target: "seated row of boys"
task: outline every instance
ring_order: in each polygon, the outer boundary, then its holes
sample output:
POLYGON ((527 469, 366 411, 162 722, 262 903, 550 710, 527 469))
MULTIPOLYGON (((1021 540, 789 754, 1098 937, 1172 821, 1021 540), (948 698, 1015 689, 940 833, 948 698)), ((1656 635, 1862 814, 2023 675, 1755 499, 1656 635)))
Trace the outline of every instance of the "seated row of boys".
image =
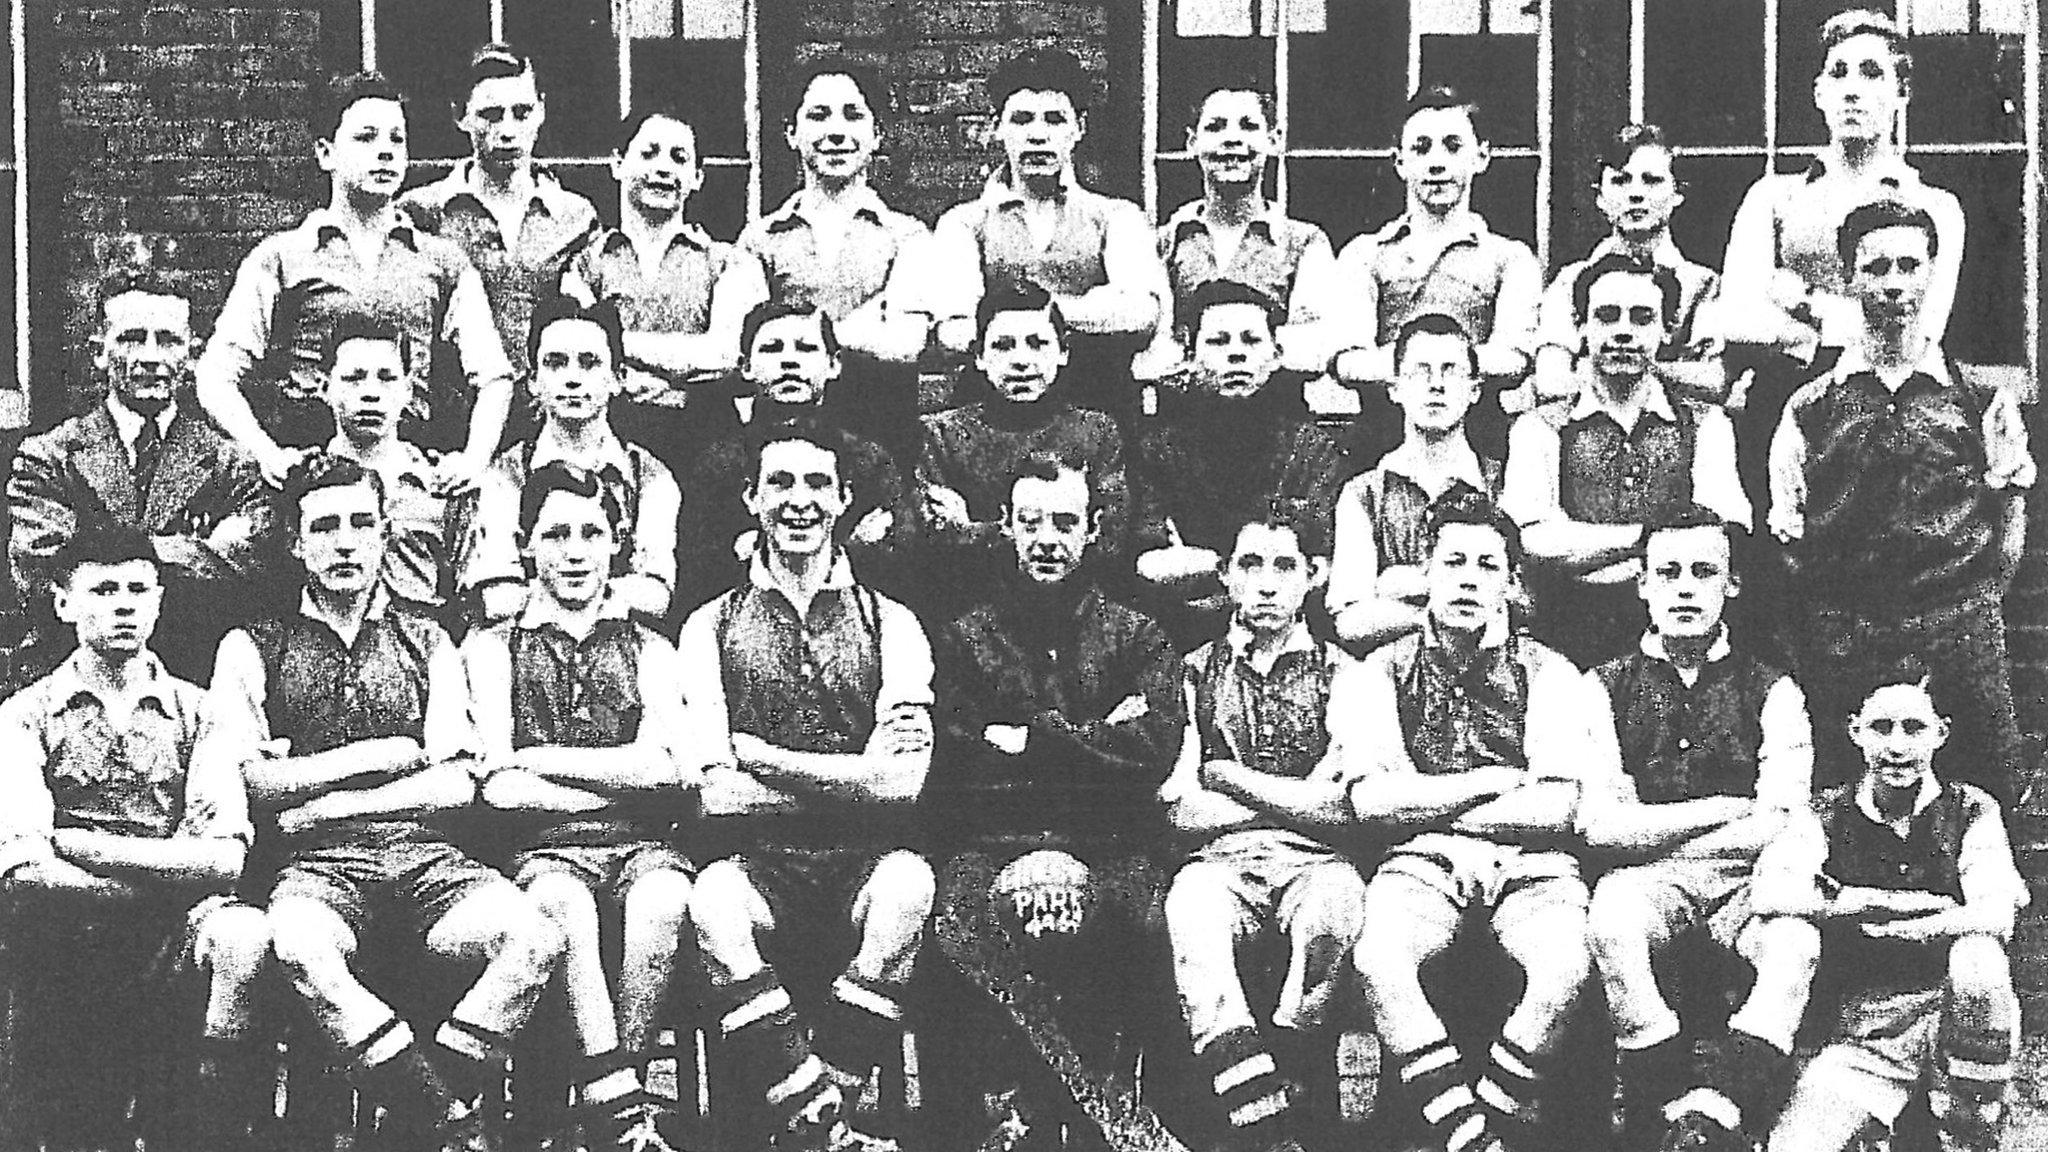
MULTIPOLYGON (((1309 633, 1305 605, 1327 574, 1320 518, 1284 501, 1239 524, 1217 573, 1229 605, 1227 631, 1177 663, 1161 627, 1108 597, 1084 566, 1108 509, 1085 461, 1037 452, 1011 469, 999 527, 1012 572, 931 643, 915 614, 862 582, 837 532, 852 507, 845 433, 802 420, 753 443, 743 496, 758 536, 744 582, 692 613, 673 647, 608 591, 626 544, 625 509, 605 480, 562 461, 539 464, 519 489, 516 551, 533 575, 519 611, 456 645, 430 614, 394 596, 380 575, 398 529, 383 473, 335 453, 294 468, 279 510, 304 581, 296 604, 227 634, 209 694, 168 673, 149 647, 164 595, 152 541, 113 526, 75 534, 56 558, 53 603, 80 643, 60 669, 0 705, 11 805, 0 860, 9 889, 81 914, 158 916, 212 977, 206 1085, 217 1148, 244 1140, 268 1099, 248 1078, 268 1076, 247 993, 267 947, 394 1130, 460 1147, 483 1121, 475 1101, 558 968, 586 1065, 580 1088, 594 1142, 656 1148, 664 1110, 637 1078, 687 930, 704 956, 717 1031, 783 1147, 887 1147, 855 1130, 851 1105, 903 1022, 908 982, 934 905, 989 896, 939 889, 916 814, 998 845, 999 889, 1032 936, 1081 932, 1107 844, 1139 850, 1160 803, 1187 849, 1164 906, 1186 1025, 1234 1148, 1298 1148, 1296 1094, 1264 1028, 1312 1028, 1355 966, 1408 1108, 1448 1150, 1529 1147, 1581 987, 1597 967, 1615 1017, 1631 1147, 1654 1142, 1668 1121, 1714 1146, 1845 1147, 1866 1122, 1889 1123, 1930 1070, 1951 1147, 1992 1148, 2018 1021, 2003 945, 2024 898, 1995 800, 1932 769, 1951 727, 1918 669, 1873 674, 1837 723, 1863 755, 1864 772, 1808 807, 1812 731, 1800 689, 1754 656, 1723 616, 1739 585, 1734 535, 1718 513, 1691 505, 1647 523, 1636 589, 1651 614, 1637 650, 1585 673, 1520 627, 1521 533, 1480 499, 1442 501, 1420 528, 1420 625, 1359 659, 1309 633), (1421 970, 1477 911, 1526 975, 1526 989, 1485 1051, 1459 1050, 1421 986, 1421 970), (1751 961, 1758 977, 1706 1068, 1657 988, 1651 957, 1698 926, 1751 961), (366 930, 393 923, 438 954, 485 963, 433 1034, 416 1036, 358 974, 366 930), (1783 1077, 1819 962, 1846 974, 1842 1014, 1773 1131, 1768 1085, 1783 1077), (1272 1013, 1252 1007, 1232 957, 1271 920, 1290 940, 1288 971, 1272 1013), (457 843, 445 817, 480 807, 496 814, 492 845, 457 843), (800 1017, 785 977, 829 980, 824 1014, 800 1017), (622 920, 625 954, 615 979, 602 962, 600 917, 622 920), (1384 851, 1358 853, 1348 828, 1377 831, 1384 851)), ((581 316, 546 326, 601 364, 607 325, 581 316)))

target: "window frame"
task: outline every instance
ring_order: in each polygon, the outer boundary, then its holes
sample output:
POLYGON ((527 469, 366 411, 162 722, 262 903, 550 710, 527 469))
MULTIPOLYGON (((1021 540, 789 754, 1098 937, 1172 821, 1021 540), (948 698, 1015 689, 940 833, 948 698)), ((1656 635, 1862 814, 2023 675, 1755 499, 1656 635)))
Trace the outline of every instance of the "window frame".
POLYGON ((12 175, 12 226, 13 266, 6 271, 13 283, 14 378, 11 386, 0 386, 0 430, 21 430, 30 426, 32 419, 31 356, 33 343, 31 275, 30 182, 28 108, 27 0, 12 0, 8 5, 7 49, 11 60, 9 91, 9 152, 0 158, 0 171, 12 175))
MULTIPOLYGON (((1503 159, 1532 159, 1536 162, 1535 199, 1535 249, 1540 265, 1549 268, 1555 176, 1552 158, 1555 143, 1553 93, 1555 47, 1551 0, 1538 0, 1536 41, 1536 138, 1532 147, 1492 147, 1491 156, 1503 159)), ((1193 163, 1193 154, 1184 149, 1159 148, 1162 109, 1159 94, 1161 48, 1166 0, 1145 0, 1143 24, 1144 122, 1142 166, 1143 202, 1155 222, 1178 205, 1160 204, 1160 163, 1193 163)), ((1283 147, 1275 160, 1275 205, 1284 215, 1289 207, 1290 159, 1326 159, 1379 160, 1391 164, 1398 149, 1393 145, 1351 148, 1294 148, 1287 132, 1292 81, 1289 72, 1288 0, 1261 0, 1273 8, 1275 127, 1280 131, 1283 147)), ((1421 77, 1423 32, 1414 10, 1424 0, 1408 0, 1406 88, 1413 93, 1421 77)), ((1492 0, 1480 0, 1483 20, 1492 0)))

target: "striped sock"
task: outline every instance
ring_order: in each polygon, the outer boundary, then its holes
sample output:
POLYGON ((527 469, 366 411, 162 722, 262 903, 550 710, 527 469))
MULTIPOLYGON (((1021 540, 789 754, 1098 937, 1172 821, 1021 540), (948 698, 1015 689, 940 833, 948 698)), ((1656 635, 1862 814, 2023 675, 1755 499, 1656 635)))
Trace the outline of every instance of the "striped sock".
POLYGON ((1284 1078, 1271 1051, 1254 1028, 1238 1026, 1211 1040, 1196 1056, 1211 1078, 1211 1085, 1233 1133, 1240 1135, 1242 1143, 1273 1144, 1293 1117, 1295 1087, 1284 1078))
POLYGON ((1431 1143, 1450 1152, 1484 1152, 1498 1147, 1488 1116, 1474 1092, 1470 1072, 1460 1052, 1448 1038, 1396 1058, 1397 1077, 1403 1091, 1416 1107, 1432 1135, 1431 1143))

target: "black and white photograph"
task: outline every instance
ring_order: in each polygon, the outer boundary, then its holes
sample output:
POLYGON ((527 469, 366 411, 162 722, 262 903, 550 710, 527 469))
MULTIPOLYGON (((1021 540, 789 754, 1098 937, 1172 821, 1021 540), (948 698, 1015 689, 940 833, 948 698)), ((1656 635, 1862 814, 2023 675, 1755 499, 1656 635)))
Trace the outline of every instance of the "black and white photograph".
POLYGON ((2048 409, 2043 406, 2044 25, 2036 0, 0 0, 0 1152, 2048 1152, 2048 409))

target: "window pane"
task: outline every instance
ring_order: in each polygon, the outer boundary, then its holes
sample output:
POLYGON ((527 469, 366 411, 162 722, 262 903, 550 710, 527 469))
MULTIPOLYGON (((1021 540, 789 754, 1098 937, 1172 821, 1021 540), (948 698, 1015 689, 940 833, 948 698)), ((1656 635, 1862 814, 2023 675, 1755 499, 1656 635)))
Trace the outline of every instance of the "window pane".
MULTIPOLYGON (((1191 0, 1183 0, 1181 5, 1170 4, 1162 14, 1159 60, 1159 121, 1156 147, 1163 152, 1183 150, 1196 103, 1221 82, 1248 83, 1268 92, 1274 91, 1274 39, 1252 35, 1181 36, 1180 8, 1191 0)), ((1200 8, 1216 7, 1216 0, 1192 0, 1200 8)))
POLYGON ((1524 241, 1533 250, 1537 249, 1536 195, 1537 159, 1533 157, 1497 157, 1473 185, 1472 207, 1483 217, 1494 232, 1524 241))
POLYGON ((612 33, 610 0, 505 0, 505 30, 509 42, 533 54, 546 99, 547 118, 539 148, 542 155, 601 156, 611 153, 618 122, 619 87, 616 40, 612 33))
POLYGON ((1685 183, 1685 200, 1673 217, 1671 233, 1683 253, 1690 259, 1717 269, 1721 267, 1732 221, 1743 196, 1764 171, 1763 157, 1708 157, 1692 156, 1678 158, 1675 175, 1685 183))
POLYGON ((1158 182, 1158 199, 1156 220, 1162 223, 1177 207, 1203 196, 1198 166, 1191 161, 1176 161, 1166 160, 1157 162, 1158 182))
POLYGON ((1422 38, 1422 85, 1448 84, 1479 103, 1484 121, 1481 129, 1496 146, 1534 147, 1536 137, 1536 62, 1538 39, 1535 35, 1424 36, 1422 38))
MULTIPOLYGON (((26 382, 18 380, 15 313, 17 301, 15 275, 15 172, 0 172, 0 389, 14 390, 26 388, 26 382)), ((39 408, 46 405, 54 398, 43 395, 37 399, 39 408)), ((44 372, 46 380, 56 374, 44 372)))
MULTIPOLYGON (((635 39, 632 49, 633 105, 636 109, 666 106, 676 108, 690 119, 696 131, 700 155, 748 156, 742 95, 745 90, 744 41, 673 38, 635 39)), ((771 80, 764 93, 763 117, 779 121, 785 111, 776 102, 787 98, 771 80)))
POLYGON ((1650 122, 1662 125, 1678 145, 1762 145, 1765 80, 1763 64, 1764 0, 1716 0, 1704 3, 1674 3, 1651 0, 1645 10, 1645 114, 1650 122))
POLYGON ((690 201, 688 216, 718 240, 734 241, 748 221, 748 169, 743 166, 714 166, 706 169, 703 185, 690 201))
POLYGON ((375 0, 377 67, 408 95, 409 152, 413 158, 448 158, 468 155, 468 141, 454 124, 453 103, 467 97, 461 86, 471 54, 490 39, 489 10, 486 0, 451 0, 447 3, 421 4, 407 0, 375 0))
POLYGON ((2024 363, 2027 357, 2023 302, 2026 294, 2024 217, 2021 198, 2024 192, 2025 156, 2013 154, 1989 156, 1912 156, 1912 161, 1926 181, 1956 193, 1968 223, 1958 294, 1946 339, 1947 350, 1960 361, 1974 363, 2024 363))
POLYGON ((559 180, 565 189, 582 195, 594 205, 600 218, 609 224, 616 224, 618 194, 616 182, 612 178, 608 162, 556 162, 549 163, 549 169, 559 180))
MULTIPOLYGON (((1823 64, 1817 37, 1823 22, 1851 5, 1838 0, 1779 0, 1779 143, 1817 145, 1826 143, 1826 126, 1813 102, 1813 81, 1823 64)), ((1874 1, 1859 6, 1895 15, 1895 3, 1874 1)))
POLYGON ((2023 139, 2025 107, 2023 38, 2017 36, 1957 35, 1918 37, 1913 42, 1915 84, 1908 119, 1908 134, 1910 143, 2017 141, 2023 139))
POLYGON ((1377 158, 1302 158, 1289 161, 1290 180, 1288 214, 1321 225, 1328 233, 1337 249, 1360 233, 1374 231, 1403 211, 1404 189, 1389 160, 1377 158))
POLYGON ((1291 35, 1289 42, 1290 88, 1288 134, 1291 146, 1313 148, 1390 147, 1399 131, 1398 119, 1407 95, 1407 12, 1404 3, 1354 2, 1330 4, 1328 32, 1291 35))

